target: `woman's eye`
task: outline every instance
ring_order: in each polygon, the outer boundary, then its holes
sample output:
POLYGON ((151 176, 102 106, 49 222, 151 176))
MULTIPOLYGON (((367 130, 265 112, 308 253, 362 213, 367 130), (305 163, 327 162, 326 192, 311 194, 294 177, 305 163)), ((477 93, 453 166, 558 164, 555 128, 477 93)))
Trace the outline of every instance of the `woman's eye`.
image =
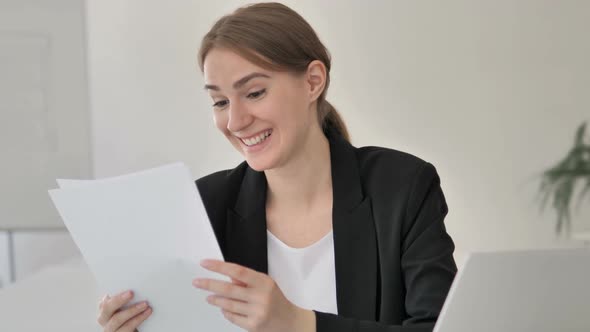
POLYGON ((220 100, 222 101, 215 102, 213 105, 214 108, 221 108, 227 105, 228 101, 226 100, 220 100))
POLYGON ((246 96, 251 99, 255 99, 261 96, 265 93, 265 91, 267 90, 264 89, 254 92, 251 93, 246 96))

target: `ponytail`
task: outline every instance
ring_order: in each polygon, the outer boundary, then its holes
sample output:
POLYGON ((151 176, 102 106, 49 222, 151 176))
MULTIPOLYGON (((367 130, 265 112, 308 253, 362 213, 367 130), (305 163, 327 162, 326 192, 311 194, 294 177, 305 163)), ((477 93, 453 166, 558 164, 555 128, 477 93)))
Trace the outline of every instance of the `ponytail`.
POLYGON ((343 137, 346 141, 350 142, 350 136, 348 132, 347 128, 343 120, 339 114, 333 106, 326 100, 322 100, 318 107, 318 119, 321 125, 324 134, 329 135, 330 132, 333 132, 343 137))

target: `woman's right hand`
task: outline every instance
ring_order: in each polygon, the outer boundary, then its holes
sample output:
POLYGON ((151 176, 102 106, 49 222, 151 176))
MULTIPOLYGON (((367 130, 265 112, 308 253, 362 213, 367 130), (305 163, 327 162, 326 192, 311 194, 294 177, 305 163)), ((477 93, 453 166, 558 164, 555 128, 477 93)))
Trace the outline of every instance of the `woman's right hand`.
POLYGON ((137 331, 136 328, 151 315, 152 310, 145 301, 137 303, 132 306, 125 309, 121 310, 122 307, 131 301, 134 295, 132 291, 127 291, 112 297, 105 295, 99 303, 99 310, 98 323, 104 328, 104 332, 130 332, 137 331))

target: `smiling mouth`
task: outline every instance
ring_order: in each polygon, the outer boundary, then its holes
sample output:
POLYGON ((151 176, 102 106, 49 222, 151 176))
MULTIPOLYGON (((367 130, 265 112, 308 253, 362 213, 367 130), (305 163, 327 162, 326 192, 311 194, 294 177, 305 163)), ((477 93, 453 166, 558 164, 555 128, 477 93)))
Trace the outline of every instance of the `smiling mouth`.
POLYGON ((272 129, 269 129, 257 135, 253 136, 249 138, 239 138, 246 146, 251 147, 255 146, 261 143, 267 139, 272 133, 272 129))

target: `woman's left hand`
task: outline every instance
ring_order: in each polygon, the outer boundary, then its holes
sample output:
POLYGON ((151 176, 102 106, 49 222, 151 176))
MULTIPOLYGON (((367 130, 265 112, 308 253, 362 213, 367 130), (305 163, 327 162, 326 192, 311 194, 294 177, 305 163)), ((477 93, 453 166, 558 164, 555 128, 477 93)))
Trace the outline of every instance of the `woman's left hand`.
POLYGON ((230 277, 233 282, 229 282, 213 279, 193 279, 193 286, 215 293, 207 297, 207 301, 211 304, 220 307, 225 317, 231 322, 250 332, 273 332, 277 331, 294 332, 315 332, 315 313, 310 310, 306 310, 295 305, 288 300, 272 278, 267 275, 239 265, 217 260, 205 260, 200 263, 204 268, 230 277))

